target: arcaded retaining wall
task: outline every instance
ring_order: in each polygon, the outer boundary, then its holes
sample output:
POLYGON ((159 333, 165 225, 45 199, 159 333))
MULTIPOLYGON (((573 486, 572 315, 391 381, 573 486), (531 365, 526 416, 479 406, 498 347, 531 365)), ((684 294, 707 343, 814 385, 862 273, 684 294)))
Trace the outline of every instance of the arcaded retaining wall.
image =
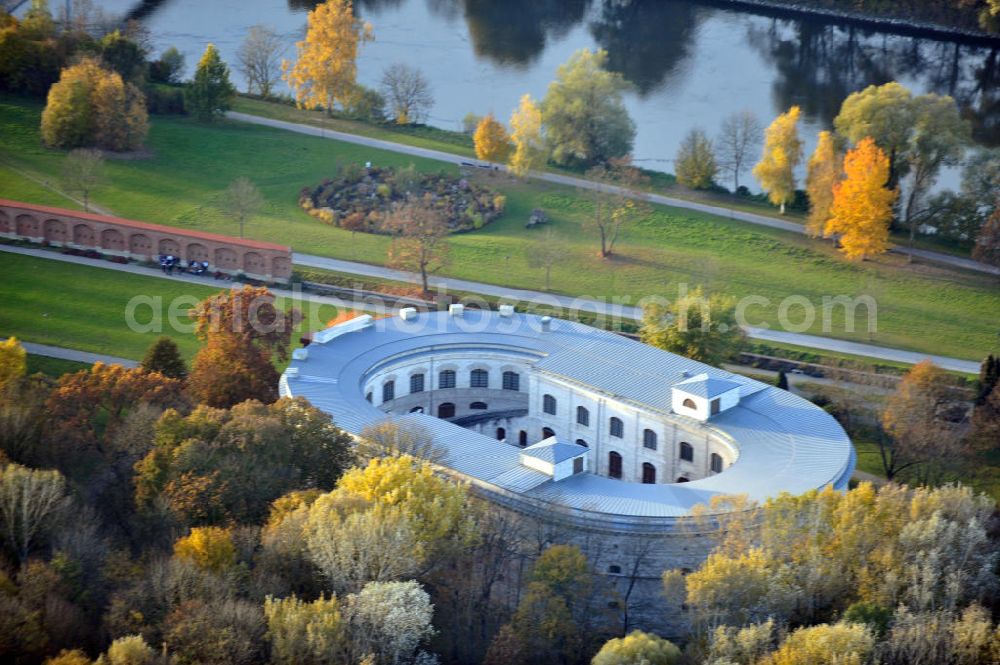
POLYGON ((270 282, 288 283, 292 273, 292 253, 288 246, 160 225, 95 214, 0 199, 0 237, 26 240, 54 246, 97 250, 104 254, 154 262, 159 255, 172 255, 184 261, 208 261, 210 270, 235 276, 241 274, 250 278, 270 282))

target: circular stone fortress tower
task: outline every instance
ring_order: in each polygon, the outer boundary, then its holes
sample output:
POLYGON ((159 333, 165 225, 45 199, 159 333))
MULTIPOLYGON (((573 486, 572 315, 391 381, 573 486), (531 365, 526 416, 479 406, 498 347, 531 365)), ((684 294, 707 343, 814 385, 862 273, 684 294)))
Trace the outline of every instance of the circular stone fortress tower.
POLYGON ((416 423, 429 432, 441 454, 438 464, 470 485, 479 496, 544 524, 552 541, 578 544, 618 589, 632 622, 670 632, 660 594, 660 576, 665 569, 698 567, 712 545, 690 516, 692 508, 720 495, 744 495, 757 503, 784 492, 795 494, 828 486, 846 490, 856 462, 852 444, 840 425, 822 409, 786 391, 578 323, 517 313, 508 305, 497 312, 465 309, 455 304, 446 312, 421 313, 407 308, 390 318, 375 320, 367 314, 316 333, 309 347, 297 350, 279 385, 282 396, 301 396, 331 415, 339 426, 354 434, 390 416, 399 424, 416 423))

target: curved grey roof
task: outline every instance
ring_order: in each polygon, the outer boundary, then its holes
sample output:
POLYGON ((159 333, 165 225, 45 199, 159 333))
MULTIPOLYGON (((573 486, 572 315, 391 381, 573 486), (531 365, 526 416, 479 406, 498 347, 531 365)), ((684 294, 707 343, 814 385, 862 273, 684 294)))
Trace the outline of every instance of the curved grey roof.
POLYGON ((544 331, 540 317, 526 314, 501 315, 490 311, 467 310, 460 317, 444 312, 422 313, 407 321, 396 315, 365 326, 356 320, 322 332, 325 343, 310 344, 306 358, 293 360, 281 380, 281 395, 306 397, 315 406, 331 414, 338 426, 355 433, 388 417, 364 398, 364 380, 371 371, 399 359, 450 351, 494 349, 527 357, 535 369, 679 421, 686 418, 671 412, 671 387, 704 373, 709 381, 738 384, 740 403, 703 423, 689 419, 692 427, 701 427, 731 442, 740 454, 733 464, 722 473, 683 484, 638 484, 582 472, 558 482, 519 463, 521 449, 428 415, 411 413, 397 419, 418 422, 429 430, 444 454, 441 464, 481 484, 576 510, 642 518, 680 517, 717 495, 744 494, 760 502, 784 492, 795 494, 830 485, 845 490, 855 464, 853 445, 839 424, 828 413, 792 393, 601 330, 555 318, 544 331))

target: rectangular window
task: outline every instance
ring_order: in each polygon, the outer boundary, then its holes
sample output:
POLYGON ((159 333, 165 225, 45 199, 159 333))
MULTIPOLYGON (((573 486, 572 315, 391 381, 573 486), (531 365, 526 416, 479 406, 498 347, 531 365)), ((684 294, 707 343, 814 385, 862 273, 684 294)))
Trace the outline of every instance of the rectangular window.
POLYGON ((576 457, 573 462, 573 474, 583 473, 583 461, 584 463, 583 457, 576 457))
POLYGON ((502 387, 505 390, 519 391, 519 375, 515 372, 503 372, 502 387))
POLYGON ((717 415, 720 411, 720 398, 716 398, 711 401, 710 411, 711 415, 717 415))
POLYGON ((415 374, 410 377, 410 393, 419 393, 424 391, 424 374, 415 374))
POLYGON ((456 384, 456 373, 452 370, 444 370, 439 373, 439 388, 441 389, 454 388, 456 384))
POLYGON ((477 369, 470 372, 470 387, 475 388, 488 388, 488 371, 477 369))
POLYGON ((384 383, 382 387, 382 401, 385 402, 390 401, 394 399, 394 381, 391 380, 384 383))

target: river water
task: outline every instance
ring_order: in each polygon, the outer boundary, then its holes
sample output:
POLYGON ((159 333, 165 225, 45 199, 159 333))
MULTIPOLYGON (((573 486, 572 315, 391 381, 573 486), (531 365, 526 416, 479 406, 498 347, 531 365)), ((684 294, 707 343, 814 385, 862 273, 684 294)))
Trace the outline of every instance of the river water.
MULTIPOLYGON (((465 114, 493 112, 505 120, 525 91, 541 99, 558 66, 580 47, 607 49, 611 68, 622 73, 632 86, 625 103, 637 126, 634 157, 645 166, 670 171, 674 154, 684 134, 695 125, 715 135, 723 118, 733 110, 750 109, 765 123, 794 103, 803 107, 802 133, 811 151, 818 130, 829 127, 845 96, 868 85, 896 79, 916 93, 935 92, 954 96, 973 125, 978 143, 1000 144, 1000 41, 987 45, 894 34, 822 19, 758 14, 719 5, 677 0, 356 0, 356 12, 374 27, 375 41, 364 46, 358 62, 360 82, 376 86, 383 69, 398 61, 418 66, 431 82, 435 100, 429 123, 457 130, 465 114)), ((157 52, 173 44, 186 55, 189 75, 206 43, 213 41, 232 67, 239 44, 251 24, 267 24, 286 38, 292 58, 295 41, 303 37, 309 0, 110 0, 97 3, 105 12, 139 15, 150 30, 157 52)))

